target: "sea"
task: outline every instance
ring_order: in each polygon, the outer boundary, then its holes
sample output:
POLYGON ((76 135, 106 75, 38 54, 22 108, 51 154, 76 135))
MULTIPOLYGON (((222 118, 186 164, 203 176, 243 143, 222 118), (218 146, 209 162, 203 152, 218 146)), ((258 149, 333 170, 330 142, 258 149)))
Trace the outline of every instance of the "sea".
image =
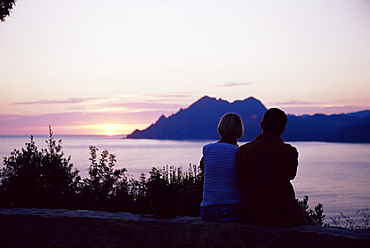
MULTIPOLYGON (((319 203, 323 204, 326 217, 325 223, 331 224, 333 218, 338 217, 340 212, 356 221, 360 221, 360 216, 355 212, 359 211, 366 211, 369 215, 370 201, 370 144, 311 142, 288 142, 299 150, 299 164, 296 178, 292 181, 296 194, 296 198, 302 199, 306 194, 309 198, 310 209, 319 203)), ((116 169, 123 168, 127 169, 128 176, 137 179, 143 173, 149 176, 149 171, 154 167, 162 168, 166 165, 180 167, 184 170, 188 169, 190 165, 198 165, 202 155, 202 147, 206 144, 216 141, 212 140, 181 140, 127 139, 122 136, 55 136, 55 140, 61 140, 65 157, 71 156, 71 162, 74 168, 79 169, 81 178, 87 178, 87 170, 90 164, 89 146, 96 146, 100 152, 106 149, 111 153, 116 155, 116 169)), ((25 148, 25 143, 30 141, 30 136, 0 136, 0 157, 9 157, 13 150, 25 148)), ((33 136, 38 149, 47 148, 46 141, 49 136, 33 136)), ((1 162, 0 169, 4 166, 1 162)), ((239 142, 240 146, 245 142, 239 142)))

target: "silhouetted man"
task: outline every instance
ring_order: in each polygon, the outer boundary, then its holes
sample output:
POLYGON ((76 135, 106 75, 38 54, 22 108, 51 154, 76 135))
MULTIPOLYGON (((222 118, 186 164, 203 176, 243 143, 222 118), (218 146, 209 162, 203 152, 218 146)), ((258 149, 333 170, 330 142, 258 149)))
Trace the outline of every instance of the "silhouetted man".
POLYGON ((244 212, 246 221, 252 224, 274 227, 284 227, 305 224, 314 223, 295 199, 295 195, 293 187, 289 180, 295 179, 298 163, 298 154, 297 149, 290 145, 284 143, 280 137, 284 131, 287 121, 287 117, 284 112, 277 108, 273 108, 266 111, 261 122, 261 127, 263 131, 255 140, 240 147, 237 156, 237 161, 239 169, 244 212))

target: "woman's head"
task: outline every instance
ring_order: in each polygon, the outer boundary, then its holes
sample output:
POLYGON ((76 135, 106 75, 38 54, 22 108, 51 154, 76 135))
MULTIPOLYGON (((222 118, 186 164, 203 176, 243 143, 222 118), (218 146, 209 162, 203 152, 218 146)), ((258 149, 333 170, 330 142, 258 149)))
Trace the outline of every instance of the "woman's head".
POLYGON ((223 138, 230 139, 237 139, 241 138, 244 132, 244 129, 242 119, 240 116, 234 113, 226 113, 220 120, 218 126, 218 132, 223 138))

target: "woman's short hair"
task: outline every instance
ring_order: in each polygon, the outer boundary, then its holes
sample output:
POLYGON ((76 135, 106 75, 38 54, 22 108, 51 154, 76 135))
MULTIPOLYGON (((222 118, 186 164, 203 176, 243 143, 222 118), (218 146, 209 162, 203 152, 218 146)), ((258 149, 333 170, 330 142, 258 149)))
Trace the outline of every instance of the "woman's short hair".
POLYGON ((238 139, 242 137, 244 132, 243 122, 241 116, 238 115, 234 113, 228 113, 224 115, 223 115, 219 122, 218 127, 218 133, 223 137, 229 139, 238 139))

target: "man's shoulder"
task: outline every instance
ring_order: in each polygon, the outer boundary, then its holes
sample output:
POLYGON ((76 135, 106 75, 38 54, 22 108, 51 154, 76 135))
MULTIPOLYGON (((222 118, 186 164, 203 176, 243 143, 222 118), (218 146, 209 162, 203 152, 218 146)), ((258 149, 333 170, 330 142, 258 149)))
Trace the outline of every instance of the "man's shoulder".
POLYGON ((240 146, 239 149, 243 149, 248 147, 252 145, 254 142, 255 141, 250 141, 252 142, 248 142, 240 146))
POLYGON ((288 143, 283 142, 280 138, 277 142, 277 140, 273 140, 263 139, 263 137, 259 138, 261 139, 258 138, 253 141, 246 143, 239 147, 239 151, 242 152, 255 149, 270 149, 274 146, 274 149, 283 150, 287 150, 293 152, 297 152, 297 148, 288 143))
POLYGON ((297 150, 297 148, 292 145, 288 143, 286 143, 284 142, 283 144, 286 149, 297 150))
POLYGON ((298 157, 299 154, 297 148, 288 143, 282 143, 280 148, 279 149, 282 153, 283 154, 287 155, 285 156, 294 157, 298 157))
POLYGON ((255 141, 251 141, 251 142, 246 143, 242 145, 238 148, 238 154, 245 154, 254 149, 253 146, 254 148, 255 141))

